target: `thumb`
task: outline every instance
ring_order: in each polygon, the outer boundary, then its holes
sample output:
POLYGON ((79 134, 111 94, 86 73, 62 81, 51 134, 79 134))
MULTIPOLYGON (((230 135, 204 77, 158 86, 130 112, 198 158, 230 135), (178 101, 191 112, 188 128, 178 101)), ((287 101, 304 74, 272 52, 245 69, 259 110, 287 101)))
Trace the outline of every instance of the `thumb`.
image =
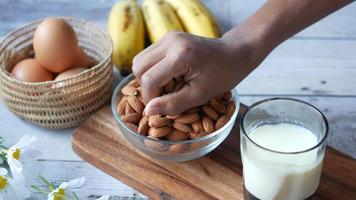
POLYGON ((147 116, 160 114, 163 115, 174 115, 179 114, 188 109, 199 105, 205 102, 203 97, 199 95, 199 92, 196 92, 194 88, 190 85, 186 84, 182 89, 176 92, 168 94, 163 96, 157 97, 148 102, 148 103, 144 111, 147 116))

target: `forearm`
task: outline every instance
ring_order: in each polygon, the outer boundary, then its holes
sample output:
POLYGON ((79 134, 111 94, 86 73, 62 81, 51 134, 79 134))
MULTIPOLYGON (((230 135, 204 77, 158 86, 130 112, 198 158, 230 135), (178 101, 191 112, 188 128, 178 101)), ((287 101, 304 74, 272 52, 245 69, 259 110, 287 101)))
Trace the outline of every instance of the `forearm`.
POLYGON ((242 24, 228 32, 221 38, 230 42, 230 43, 235 44, 243 42, 255 49, 253 49, 252 61, 258 63, 251 63, 257 65, 279 44, 303 29, 344 6, 352 2, 351 0, 269 0, 252 16, 242 24))

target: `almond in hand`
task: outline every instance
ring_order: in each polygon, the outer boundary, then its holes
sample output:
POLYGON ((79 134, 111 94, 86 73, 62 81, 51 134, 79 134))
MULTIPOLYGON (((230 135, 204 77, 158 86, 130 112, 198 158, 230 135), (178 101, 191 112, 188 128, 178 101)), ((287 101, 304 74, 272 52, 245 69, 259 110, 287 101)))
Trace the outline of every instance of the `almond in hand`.
POLYGON ((157 138, 163 137, 169 135, 173 130, 173 128, 169 126, 163 126, 165 127, 160 127, 158 128, 154 127, 150 128, 148 132, 149 136, 151 136, 157 138))
POLYGON ((172 120, 165 117, 161 117, 160 115, 151 115, 153 116, 149 116, 149 126, 152 127, 161 127, 166 126, 171 123, 172 120))
POLYGON ((219 117, 218 113, 212 108, 210 106, 206 105, 204 107, 203 105, 203 110, 206 115, 211 118, 211 119, 216 121, 219 117))
POLYGON ((173 126, 174 128, 183 132, 190 133, 188 132, 193 132, 193 131, 190 127, 189 125, 183 124, 176 121, 174 121, 173 126))
POLYGON ((197 121, 192 123, 191 126, 192 127, 194 132, 197 133, 203 132, 204 130, 202 123, 202 121, 200 120, 197 121))
POLYGON ((126 115, 122 117, 122 119, 125 123, 129 123, 138 124, 142 116, 142 114, 140 113, 133 113, 126 115))
POLYGON ((226 107, 215 98, 213 98, 210 102, 210 106, 219 113, 221 114, 225 114, 227 111, 226 107))
POLYGON ((169 81, 163 88, 164 93, 168 94, 169 93, 173 92, 174 86, 175 88, 175 83, 173 79, 169 81))
POLYGON ((137 95, 137 91, 136 88, 130 85, 125 85, 127 86, 123 87, 121 91, 123 94, 128 96, 137 95))
POLYGON ((228 104, 227 109, 227 116, 230 117, 232 116, 236 108, 235 102, 234 101, 230 101, 228 104))
POLYGON ((176 83, 175 87, 173 88, 173 92, 176 92, 183 88, 183 87, 185 83, 183 81, 181 82, 176 83))
POLYGON ((142 113, 144 109, 144 104, 135 96, 128 96, 127 98, 128 102, 133 109, 138 113, 142 113))
POLYGON ((175 141, 184 140, 188 139, 190 136, 188 133, 177 130, 172 130, 174 131, 170 134, 166 136, 167 139, 171 141, 175 141))
POLYGON ((181 114, 176 114, 178 115, 166 115, 166 118, 174 120, 178 118, 180 115, 181 114))
POLYGON ((212 120, 208 117, 204 116, 202 121, 203 127, 206 132, 210 133, 214 132, 215 128, 214 130, 214 124, 212 120))
POLYGON ((142 117, 139 123, 138 128, 138 133, 140 133, 140 134, 145 136, 146 135, 148 134, 149 126, 148 122, 148 118, 149 117, 146 116, 142 117))
POLYGON ((117 106, 117 113, 118 111, 119 115, 123 116, 121 115, 125 115, 125 109, 127 102, 127 97, 125 96, 123 96, 117 106))
POLYGON ((229 117, 228 117, 225 115, 224 115, 220 117, 217 121, 215 125, 215 129, 217 130, 221 128, 229 121, 229 117))
POLYGON ((184 124, 190 124, 200 119, 199 114, 197 113, 193 113, 191 114, 185 114, 180 116, 176 119, 174 120, 177 122, 184 124))

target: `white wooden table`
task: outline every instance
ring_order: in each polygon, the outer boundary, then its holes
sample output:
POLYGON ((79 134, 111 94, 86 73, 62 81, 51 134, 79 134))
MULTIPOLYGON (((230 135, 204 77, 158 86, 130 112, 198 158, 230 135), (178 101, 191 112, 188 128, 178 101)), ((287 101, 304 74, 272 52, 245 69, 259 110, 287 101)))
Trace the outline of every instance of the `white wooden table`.
MULTIPOLYGON (((321 109, 329 120, 330 130, 329 145, 342 152, 356 158, 356 14, 356 3, 353 3, 294 36, 272 52, 259 68, 241 83, 237 87, 241 97, 241 101, 247 105, 265 98, 277 96, 288 96, 309 102, 321 109)), ((18 118, 6 109, 4 105, 0 102, 0 135, 6 139, 6 144, 14 144, 24 133, 38 136, 43 154, 33 168, 39 170, 41 175, 56 183, 82 176, 87 178, 84 188, 77 192, 82 199, 93 199, 104 194, 110 195, 116 199, 146 199, 143 195, 83 161, 71 150, 71 137, 72 129, 58 131, 48 130, 35 126, 18 118)), ((117 0, 102 0, 78 1, 62 0, 58 1, 30 0, 0 0, 0 38, 8 32, 32 20, 48 16, 73 16, 97 23, 105 29, 109 9, 117 0)), ((242 22, 262 5, 264 1, 260 0, 204 0, 207 6, 213 11, 224 31, 242 22)), ((35 194, 31 199, 43 199, 39 194, 35 194)))

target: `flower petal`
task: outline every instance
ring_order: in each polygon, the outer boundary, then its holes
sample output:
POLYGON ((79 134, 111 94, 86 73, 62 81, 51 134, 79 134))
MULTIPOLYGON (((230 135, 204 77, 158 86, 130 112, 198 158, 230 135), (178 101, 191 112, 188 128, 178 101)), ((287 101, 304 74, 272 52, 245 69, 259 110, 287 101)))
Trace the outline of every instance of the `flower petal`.
POLYGON ((7 175, 8 171, 4 168, 1 168, 0 166, 0 176, 4 176, 7 175))
POLYGON ((82 186, 83 185, 85 181, 85 177, 80 177, 82 178, 74 179, 68 182, 68 188, 77 188, 82 186))
POLYGON ((49 200, 51 196, 52 198, 55 194, 56 193, 60 192, 59 191, 58 187, 57 189, 56 189, 52 191, 48 194, 48 198, 49 200))
POLYGON ((20 139, 18 143, 11 147, 10 148, 10 149, 14 149, 13 150, 17 148, 21 149, 22 151, 26 150, 27 147, 31 145, 39 139, 35 136, 26 135, 24 136, 20 139))

